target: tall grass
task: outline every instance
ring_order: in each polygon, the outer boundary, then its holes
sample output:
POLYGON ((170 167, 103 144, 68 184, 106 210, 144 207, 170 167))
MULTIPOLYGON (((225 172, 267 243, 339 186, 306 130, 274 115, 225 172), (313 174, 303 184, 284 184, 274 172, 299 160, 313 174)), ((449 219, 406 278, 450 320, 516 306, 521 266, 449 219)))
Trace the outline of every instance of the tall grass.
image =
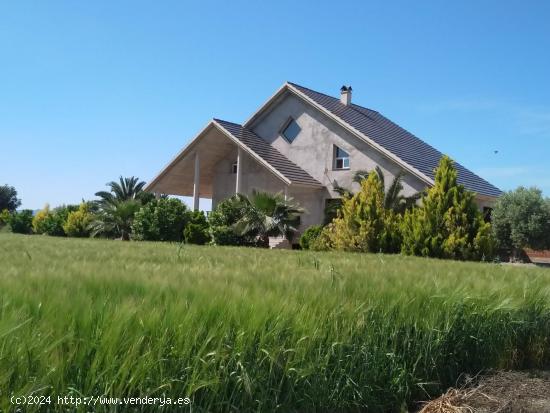
MULTIPOLYGON (((473 374, 488 368, 550 367, 550 270, 366 254, 319 253, 222 247, 196 247, 165 244, 66 239, 0 234, 0 409, 15 410, 8 399, 12 395, 50 395, 191 397, 194 411, 362 411, 375 412, 398 411, 418 400, 424 400, 453 384, 462 373, 473 374)), ((42 406, 41 411, 67 411, 65 406, 42 406)), ((112 407, 96 407, 95 411, 114 411, 112 407)), ((123 405, 115 411, 137 411, 123 405)), ((148 405, 143 411, 162 411, 148 405)), ((28 405, 24 411, 41 410, 28 405)), ((186 411, 169 407, 164 411, 186 411)))

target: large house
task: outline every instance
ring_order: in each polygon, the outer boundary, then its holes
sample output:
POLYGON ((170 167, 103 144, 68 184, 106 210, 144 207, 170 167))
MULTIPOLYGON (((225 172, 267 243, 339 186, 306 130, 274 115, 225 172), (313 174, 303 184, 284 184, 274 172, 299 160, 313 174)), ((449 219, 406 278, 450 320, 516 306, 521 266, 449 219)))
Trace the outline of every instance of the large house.
MULTIPOLYGON (((211 120, 205 127, 145 188, 150 192, 193 197, 195 210, 199 208, 199 197, 212 199, 212 208, 222 200, 236 193, 251 193, 254 189, 271 192, 281 192, 292 198, 307 211, 301 218, 300 232, 311 225, 323 222, 325 206, 339 195, 334 189, 335 185, 351 188, 355 185, 351 179, 357 170, 373 170, 377 165, 384 171, 386 186, 400 170, 404 173, 403 183, 405 195, 412 195, 434 184, 434 170, 442 156, 440 152, 377 112, 352 103, 352 87, 342 87, 339 99, 293 83, 287 82, 242 125, 218 119, 211 120)), ((459 182, 476 194, 476 200, 480 208, 489 208, 501 193, 499 189, 456 162, 459 182)))

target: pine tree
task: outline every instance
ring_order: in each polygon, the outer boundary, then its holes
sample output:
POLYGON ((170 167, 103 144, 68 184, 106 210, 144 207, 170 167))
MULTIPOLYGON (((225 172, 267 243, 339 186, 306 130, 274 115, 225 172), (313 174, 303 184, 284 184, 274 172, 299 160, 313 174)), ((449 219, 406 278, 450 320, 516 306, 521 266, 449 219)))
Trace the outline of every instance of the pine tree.
POLYGON ((402 225, 402 233, 403 239, 402 252, 406 254, 443 258, 477 260, 490 257, 493 249, 493 243, 489 224, 484 222, 482 215, 474 201, 474 194, 457 183, 457 172, 450 157, 443 156, 435 172, 435 184, 422 199, 421 206, 405 213, 402 225))

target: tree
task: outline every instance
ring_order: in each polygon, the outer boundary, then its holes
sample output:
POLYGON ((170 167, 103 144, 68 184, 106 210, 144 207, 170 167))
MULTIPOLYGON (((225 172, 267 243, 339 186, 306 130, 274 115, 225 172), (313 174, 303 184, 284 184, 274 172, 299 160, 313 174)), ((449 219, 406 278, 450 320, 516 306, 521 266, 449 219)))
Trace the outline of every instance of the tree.
POLYGON ((139 181, 139 178, 133 176, 124 178, 120 175, 119 182, 113 181, 106 184, 110 189, 110 191, 98 191, 95 195, 101 198, 97 202, 101 205, 111 205, 115 203, 131 200, 137 200, 141 201, 141 197, 148 201, 152 199, 152 195, 147 193, 143 192, 143 188, 145 185, 145 181, 139 181))
POLYGON ((79 206, 78 210, 76 211, 69 212, 65 224, 63 225, 63 229, 68 237, 88 237, 90 234, 90 226, 93 221, 94 217, 90 210, 90 203, 82 202, 79 206))
POLYGON ((140 208, 144 204, 152 200, 152 196, 148 193, 143 192, 144 182, 135 177, 124 178, 121 176, 118 182, 112 181, 107 184, 111 191, 99 191, 95 195, 101 198, 95 202, 99 210, 90 226, 92 236, 102 236, 119 238, 123 240, 129 240, 131 232, 134 215, 140 208))
POLYGON ((496 202, 491 216, 493 232, 499 248, 510 250, 517 256, 520 249, 527 247, 535 249, 550 248, 550 199, 544 199, 540 189, 520 187, 515 190, 504 193, 496 202))
POLYGON ((435 172, 435 183, 422 198, 421 206, 405 212, 402 227, 403 242, 402 252, 406 254, 443 258, 477 260, 490 257, 493 249, 493 240, 491 236, 490 224, 484 222, 483 217, 474 200, 474 194, 457 183, 457 172, 451 159, 443 155, 435 172))
MULTIPOLYGON (((416 193, 410 196, 405 196, 401 193, 404 188, 402 183, 404 175, 403 171, 400 171, 396 174, 387 190, 385 188, 385 175, 380 167, 376 166, 374 172, 378 177, 381 183, 384 199, 384 207, 392 210, 397 213, 402 214, 407 210, 413 207, 421 197, 422 193, 416 193)), ((357 170, 353 177, 353 182, 360 184, 369 177, 370 172, 365 170, 357 170)), ((350 198, 355 194, 349 189, 338 185, 334 185, 334 190, 343 198, 350 198)), ((336 210, 340 208, 341 204, 333 204, 329 210, 325 211, 326 216, 336 215, 336 210)))
POLYGON ((21 205, 21 200, 17 198, 17 192, 15 188, 6 184, 7 185, 0 186, 0 211, 7 210, 11 213, 11 212, 15 212, 17 208, 21 205))
POLYGON ((122 240, 129 240, 131 232, 134 216, 141 206, 140 202, 134 199, 129 199, 124 201, 112 201, 102 206, 100 210, 96 215, 90 226, 91 236, 102 236, 112 238, 118 238, 122 240))
POLYGON ((132 238, 136 240, 163 241, 171 241, 178 242, 183 239, 183 231, 186 225, 191 219, 190 213, 185 204, 176 198, 162 198, 157 200, 153 200, 141 207, 135 216, 132 226, 132 238))
POLYGON ((236 231, 243 236, 253 237, 258 240, 260 245, 268 247, 270 236, 284 236, 290 240, 296 231, 300 216, 305 211, 300 207, 293 203, 293 199, 285 199, 281 193, 272 194, 266 192, 255 191, 248 197, 241 195, 240 198, 242 202, 242 216, 235 225, 236 231))
POLYGON ((361 188, 359 192, 350 197, 343 198, 342 205, 337 217, 323 230, 313 243, 313 249, 331 249, 347 251, 368 252, 398 252, 400 245, 399 224, 400 216, 390 209, 384 207, 384 193, 382 182, 377 174, 369 174, 368 178, 361 180, 361 188))

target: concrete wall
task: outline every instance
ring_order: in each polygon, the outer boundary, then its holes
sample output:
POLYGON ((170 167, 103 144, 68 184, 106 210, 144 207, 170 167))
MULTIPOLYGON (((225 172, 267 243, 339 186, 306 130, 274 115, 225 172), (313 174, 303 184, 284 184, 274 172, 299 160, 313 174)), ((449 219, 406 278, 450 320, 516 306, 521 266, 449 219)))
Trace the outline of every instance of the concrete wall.
MULTIPOLYGON (((358 170, 372 170, 378 165, 383 170, 388 186, 401 168, 392 160, 388 159, 362 140, 354 136, 331 119, 310 106, 294 95, 288 93, 283 99, 253 125, 253 129, 256 134, 265 139, 280 151, 328 188, 326 198, 337 198, 338 196, 332 189, 332 183, 335 182, 342 186, 358 190, 357 184, 352 184, 353 174, 358 170), (350 170, 333 170, 333 148, 335 144, 350 154, 350 170), (301 131, 293 142, 289 143, 281 134, 281 130, 286 123, 291 116, 300 126, 301 131)), ((426 188, 426 184, 417 177, 407 173, 403 178, 404 194, 411 195, 426 188)))

